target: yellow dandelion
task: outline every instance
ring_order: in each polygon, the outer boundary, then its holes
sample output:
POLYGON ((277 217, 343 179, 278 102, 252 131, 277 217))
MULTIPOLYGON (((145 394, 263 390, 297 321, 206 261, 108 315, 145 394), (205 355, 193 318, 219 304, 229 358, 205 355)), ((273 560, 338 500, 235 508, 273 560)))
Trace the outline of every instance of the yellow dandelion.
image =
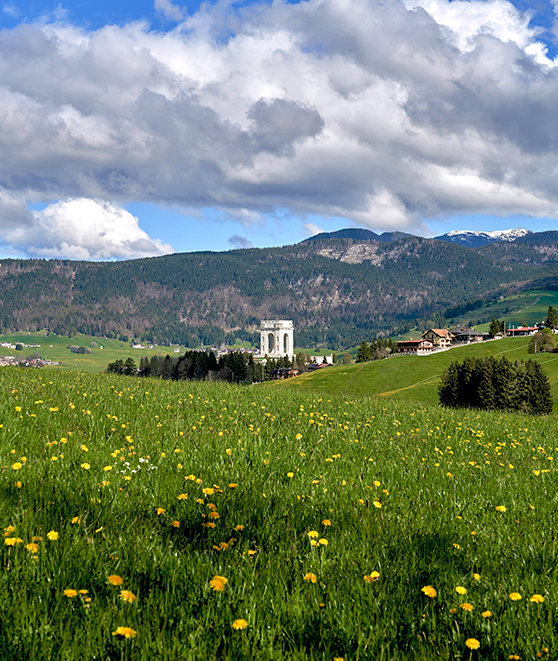
POLYGON ((184 493, 182 493, 178 495, 178 499, 180 500, 184 500, 188 498, 188 494, 184 493))
POLYGON ((377 581, 380 577, 380 573, 377 571, 373 571, 368 575, 364 575, 364 581, 368 583, 371 583, 377 581))
POLYGON ((378 501, 377 500, 373 501, 374 508, 375 507, 380 509, 382 508, 382 504, 378 501))
POLYGON ((312 531, 314 530, 307 532, 308 537, 312 538, 316 538, 319 537, 319 533, 316 531, 312 531))
POLYGON ((161 515, 165 513, 166 510, 163 508, 160 507, 156 509, 156 511, 157 515, 161 515))
POLYGON ((241 618, 233 621, 232 625, 233 629, 238 630, 242 630, 248 627, 248 623, 245 619, 241 618))
POLYGON ((15 538, 6 537, 4 541, 5 545, 8 546, 14 546, 20 543, 22 543, 23 539, 13 537, 15 538))
POLYGON ((236 483, 229 483, 228 486, 229 488, 233 489, 237 487, 239 485, 236 483))
POLYGON ((322 525, 325 526, 330 526, 332 525, 330 520, 329 519, 325 519, 322 521, 322 525))
POLYGON ((481 578, 480 574, 476 573, 475 574, 474 572, 473 577, 475 581, 480 581, 481 579, 481 578))
POLYGON ((467 589, 461 586, 457 586, 455 589, 456 592, 461 595, 465 595, 467 593, 467 589))
POLYGON ((486 610, 481 613, 481 614, 484 619, 492 617, 492 613, 490 610, 486 610))
POLYGON ((137 635, 136 631, 129 627, 122 626, 118 626, 120 627, 117 627, 116 631, 112 632, 112 635, 119 636, 121 636, 128 639, 129 638, 133 638, 137 635))
POLYGON ((29 552, 36 553, 38 552, 38 544, 34 543, 28 543, 25 547, 29 552))
POLYGON ((429 585, 422 588, 421 587, 421 591, 427 596, 431 598, 435 598, 437 595, 437 591, 433 586, 429 585))
POLYGON ((107 578, 107 582, 112 585, 115 586, 119 586, 123 584, 123 578, 117 575, 109 575, 107 578))
POLYGON ((465 645, 472 650, 481 648, 480 647, 480 643, 477 639, 473 638, 470 638, 465 641, 465 645))
POLYGON ((288 472, 287 475, 288 478, 292 478, 294 477, 294 473, 292 472, 288 472))
POLYGON ((81 589, 78 591, 80 595, 84 596, 88 594, 88 590, 86 589, 81 589))
POLYGON ((323 538, 321 538, 318 540, 318 544, 324 546, 328 546, 329 543, 327 539, 323 538))
POLYGON ((461 608, 467 612, 472 612, 474 607, 473 606, 472 604, 466 602, 461 604, 460 603, 460 608, 461 608))
POLYGON ((530 596, 530 601, 534 603, 544 603, 545 600, 543 596, 539 594, 534 594, 531 598, 530 596))
POLYGON ((112 470, 112 466, 110 465, 108 465, 103 468, 103 470, 106 472, 108 472, 112 470))
POLYGON ((89 470, 91 467, 89 463, 82 463, 81 466, 84 470, 89 470))
POLYGON ((509 594, 509 598, 513 601, 517 601, 522 599, 522 595, 516 592, 513 592, 509 594))
POLYGON ((78 593, 78 591, 74 589, 65 589, 64 591, 64 595, 69 598, 72 598, 77 597, 78 593))
POLYGON ((310 573, 306 573, 303 580, 314 584, 317 582, 317 578, 315 574, 308 572, 310 573))
POLYGON ((177 528, 181 527, 180 526, 180 521, 176 520, 175 520, 171 522, 171 526, 177 528))
POLYGON ((507 509, 505 506, 501 505, 500 506, 496 506, 496 511, 504 513, 508 510, 507 509))
POLYGON ((133 603, 136 599, 136 595, 132 592, 128 590, 121 590, 120 597, 120 599, 124 601, 129 603, 133 603))
POLYGON ((59 539, 59 533, 56 531, 52 530, 47 533, 47 538, 52 541, 55 541, 59 539))
POLYGON ((238 525, 234 527, 234 530, 238 532, 239 531, 243 531, 245 527, 243 524, 238 524, 238 525))
POLYGON ((20 462, 14 462, 16 463, 12 464, 12 469, 15 470, 19 470, 22 468, 23 464, 20 462))
POLYGON ((213 495, 215 492, 213 488, 208 487, 202 489, 202 493, 209 496, 213 495))
POLYGON ((71 523, 74 524, 79 524, 81 520, 82 519, 78 516, 76 516, 72 518, 71 523))
POLYGON ((228 579, 222 576, 216 575, 209 582, 209 586, 215 591, 219 592, 224 591, 225 587, 228 583, 228 579))

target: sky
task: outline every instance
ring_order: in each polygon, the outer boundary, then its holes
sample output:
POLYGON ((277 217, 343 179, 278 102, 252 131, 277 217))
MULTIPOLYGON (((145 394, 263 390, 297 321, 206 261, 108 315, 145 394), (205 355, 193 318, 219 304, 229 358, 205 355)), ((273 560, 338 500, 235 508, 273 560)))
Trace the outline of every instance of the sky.
POLYGON ((99 1, 0 0, 0 257, 117 260, 203 250, 221 250, 294 244, 316 233, 353 227, 436 236, 456 229, 491 230, 524 227, 536 232, 558 228, 558 0, 318 0, 265 2, 142 0, 99 1))

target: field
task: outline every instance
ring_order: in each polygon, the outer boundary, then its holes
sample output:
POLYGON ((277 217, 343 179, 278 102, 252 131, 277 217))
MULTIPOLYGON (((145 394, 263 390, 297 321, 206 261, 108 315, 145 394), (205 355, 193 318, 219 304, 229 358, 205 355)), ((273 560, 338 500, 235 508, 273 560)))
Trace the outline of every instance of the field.
POLYGON ((264 386, 233 387, 221 384, 171 382, 7 367, 0 370, 0 515, 4 536, 0 582, 1 660, 118 659, 324 659, 555 659, 558 648, 557 620, 556 464, 556 418, 445 410, 425 404, 264 386))

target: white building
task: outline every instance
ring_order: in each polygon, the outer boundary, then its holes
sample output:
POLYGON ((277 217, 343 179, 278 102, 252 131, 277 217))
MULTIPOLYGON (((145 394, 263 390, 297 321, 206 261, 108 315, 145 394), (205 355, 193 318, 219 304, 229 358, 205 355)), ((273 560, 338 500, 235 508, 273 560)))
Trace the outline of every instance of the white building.
POLYGON ((269 358, 275 359, 287 356, 291 359, 294 357, 294 325, 292 320, 262 320, 260 330, 260 353, 263 357, 267 354, 269 358))

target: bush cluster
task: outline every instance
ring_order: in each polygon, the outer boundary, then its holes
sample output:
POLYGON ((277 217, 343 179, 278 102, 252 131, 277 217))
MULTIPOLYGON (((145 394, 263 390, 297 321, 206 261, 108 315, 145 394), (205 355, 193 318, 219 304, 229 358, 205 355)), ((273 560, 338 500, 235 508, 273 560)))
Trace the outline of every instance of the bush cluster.
POLYGON ((549 380, 539 363, 533 360, 511 362, 506 357, 500 358, 489 357, 487 358, 468 358, 462 362, 453 361, 443 374, 438 389, 440 403, 447 406, 485 409, 490 410, 515 410, 531 414, 551 414, 553 405, 549 380))

